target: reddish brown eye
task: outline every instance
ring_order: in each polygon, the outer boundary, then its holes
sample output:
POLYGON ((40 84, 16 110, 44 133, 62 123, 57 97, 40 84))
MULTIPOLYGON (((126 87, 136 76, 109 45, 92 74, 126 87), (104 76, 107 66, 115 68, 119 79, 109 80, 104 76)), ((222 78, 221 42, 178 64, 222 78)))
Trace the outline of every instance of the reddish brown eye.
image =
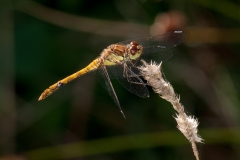
POLYGON ((139 45, 136 41, 132 41, 130 44, 134 46, 138 46, 139 45))
POLYGON ((138 50, 136 46, 131 46, 130 51, 131 54, 134 55, 136 54, 138 50))

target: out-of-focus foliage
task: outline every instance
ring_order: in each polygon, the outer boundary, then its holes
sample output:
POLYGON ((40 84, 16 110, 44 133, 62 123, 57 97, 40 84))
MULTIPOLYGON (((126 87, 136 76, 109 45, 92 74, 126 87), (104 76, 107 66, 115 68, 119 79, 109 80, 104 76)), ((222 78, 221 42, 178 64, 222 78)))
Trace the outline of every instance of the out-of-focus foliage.
POLYGON ((164 75, 181 97, 181 102, 189 113, 199 118, 200 126, 199 125, 200 134, 205 141, 200 147, 200 159, 240 159, 239 144, 240 103, 239 98, 240 63, 239 48, 240 41, 239 14, 240 5, 235 1, 188 0, 184 1, 136 0, 34 0, 30 1, 18 0, 1 0, 0 5, 0 114, 0 156, 6 159, 16 158, 35 159, 103 159, 160 160, 195 159, 190 145, 176 127, 176 123, 173 117, 175 113, 170 104, 164 101, 152 92, 150 87, 150 98, 142 99, 128 92, 118 82, 113 80, 113 84, 127 119, 123 118, 113 100, 98 82, 94 72, 83 76, 65 86, 43 101, 37 101, 41 92, 52 84, 84 67, 100 54, 103 49, 111 44, 131 38, 145 37, 159 34, 173 30, 183 30, 189 38, 185 42, 174 49, 174 56, 163 64, 164 75))

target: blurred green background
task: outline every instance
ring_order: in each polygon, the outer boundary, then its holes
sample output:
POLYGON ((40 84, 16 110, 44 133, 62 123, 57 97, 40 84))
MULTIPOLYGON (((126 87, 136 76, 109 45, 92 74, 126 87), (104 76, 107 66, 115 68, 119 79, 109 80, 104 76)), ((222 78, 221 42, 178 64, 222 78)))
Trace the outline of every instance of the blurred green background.
POLYGON ((170 103, 164 101, 149 88, 150 98, 145 99, 137 97, 126 90, 117 82, 113 80, 113 84, 127 119, 123 118, 113 100, 98 82, 94 72, 83 76, 70 83, 46 99, 39 102, 38 98, 44 89, 61 79, 84 67, 100 54, 103 49, 111 44, 128 39, 158 35, 165 32, 175 30, 182 30, 189 36, 185 42, 174 49, 174 56, 169 60, 163 63, 163 72, 181 98, 181 102, 185 107, 187 112, 199 118, 199 133, 206 142, 198 146, 201 159, 235 160, 240 158, 240 131, 239 127, 240 119, 240 82, 240 58, 239 54, 240 42, 240 5, 238 1, 194 0, 177 1, 151 0, 38 0, 31 1, 10 0, 0 0, 0 128, 0 159, 45 159, 118 160, 122 159, 141 160, 195 160, 190 144, 176 127, 176 123, 173 117, 175 113, 170 103))

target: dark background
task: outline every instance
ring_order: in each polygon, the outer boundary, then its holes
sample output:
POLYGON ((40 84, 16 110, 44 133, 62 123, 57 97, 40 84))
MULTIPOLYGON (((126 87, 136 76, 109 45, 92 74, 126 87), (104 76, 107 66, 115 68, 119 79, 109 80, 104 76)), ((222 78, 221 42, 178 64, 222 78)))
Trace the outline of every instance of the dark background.
POLYGON ((240 159, 240 131, 239 127, 240 117, 240 91, 240 60, 239 52, 240 32, 239 26, 240 20, 240 6, 238 1, 194 0, 173 1, 155 0, 39 0, 32 1, 10 0, 0 0, 0 151, 1 159, 47 159, 120 160, 125 159, 130 160, 195 160, 190 144, 176 127, 176 123, 173 117, 175 113, 170 103, 163 100, 149 88, 150 98, 145 99, 137 97, 126 90, 117 82, 113 80, 113 84, 127 119, 123 118, 113 100, 98 82, 95 72, 87 74, 68 84, 46 99, 39 102, 38 98, 44 89, 61 79, 88 65, 91 61, 99 55, 104 48, 111 44, 131 38, 148 37, 175 30, 182 30, 189 36, 185 42, 174 49, 174 56, 169 60, 163 63, 163 71, 167 79, 181 97, 181 103, 185 106, 187 113, 196 116, 200 122, 199 133, 204 140, 204 144, 199 145, 200 159, 205 160, 213 159, 224 160, 233 160, 240 159))

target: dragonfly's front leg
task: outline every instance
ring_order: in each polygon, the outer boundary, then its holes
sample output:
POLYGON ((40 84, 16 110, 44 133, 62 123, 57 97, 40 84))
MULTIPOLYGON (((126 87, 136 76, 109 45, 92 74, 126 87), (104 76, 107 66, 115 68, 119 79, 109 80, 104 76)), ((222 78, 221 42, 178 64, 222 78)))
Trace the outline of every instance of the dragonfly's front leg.
POLYGON ((148 84, 143 82, 143 81, 139 76, 141 75, 138 75, 135 73, 124 63, 123 76, 124 77, 126 78, 129 83, 132 83, 142 85, 148 85, 148 84))

